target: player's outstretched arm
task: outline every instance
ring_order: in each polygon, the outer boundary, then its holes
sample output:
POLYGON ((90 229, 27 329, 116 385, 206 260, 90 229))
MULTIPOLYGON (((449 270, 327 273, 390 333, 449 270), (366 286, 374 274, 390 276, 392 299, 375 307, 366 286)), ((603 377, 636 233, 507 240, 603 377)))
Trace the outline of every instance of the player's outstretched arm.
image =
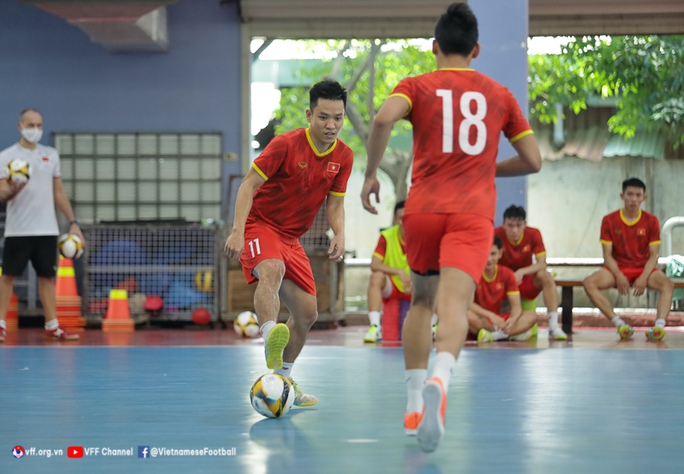
POLYGON ((361 198, 364 209, 373 214, 377 214, 377 210, 371 203, 370 195, 375 195, 375 200, 376 204, 380 202, 379 197, 380 184, 376 177, 376 173, 385 151, 388 143, 393 125, 410 111, 410 105, 406 99, 400 96, 395 96, 389 98, 385 101, 376 115, 371 126, 367 144, 368 160, 365 175, 365 181, 362 188, 361 198))
POLYGON ((344 200, 344 196, 337 196, 330 193, 327 198, 326 207, 326 214, 328 222, 334 234, 328 252, 330 260, 338 260, 343 257, 345 250, 345 240, 344 233, 345 223, 344 200))
POLYGON ((261 176, 252 168, 250 168, 242 182, 237 192, 233 225, 231 233, 227 239, 224 247, 224 251, 227 256, 235 260, 239 260, 244 248, 244 234, 246 221, 252 206, 254 193, 266 180, 261 176))
POLYGON ((520 176, 539 172, 541 168, 541 154, 534 135, 530 134, 519 139, 512 144, 518 155, 506 159, 496 164, 496 177, 503 177, 520 176))

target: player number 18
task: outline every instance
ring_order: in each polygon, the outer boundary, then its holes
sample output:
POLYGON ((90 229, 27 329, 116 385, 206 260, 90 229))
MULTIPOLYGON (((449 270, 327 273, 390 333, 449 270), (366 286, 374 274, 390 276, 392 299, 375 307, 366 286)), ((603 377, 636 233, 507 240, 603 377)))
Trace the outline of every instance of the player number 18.
MULTIPOLYGON (((487 136, 487 130, 483 120, 485 118, 487 110, 487 103, 483 94, 479 92, 471 91, 462 94, 460 100, 460 112, 464 118, 459 127, 459 132, 458 143, 461 150, 468 155, 476 155, 481 153, 485 147, 487 136), (471 144, 469 140, 470 130, 474 125, 477 133, 475 143, 471 144), (471 102, 475 101, 475 113, 471 113, 471 102)), ((443 112, 443 141, 442 143, 443 153, 453 153, 454 116, 453 103, 453 91, 446 89, 436 89, 436 95, 442 98, 443 112)))

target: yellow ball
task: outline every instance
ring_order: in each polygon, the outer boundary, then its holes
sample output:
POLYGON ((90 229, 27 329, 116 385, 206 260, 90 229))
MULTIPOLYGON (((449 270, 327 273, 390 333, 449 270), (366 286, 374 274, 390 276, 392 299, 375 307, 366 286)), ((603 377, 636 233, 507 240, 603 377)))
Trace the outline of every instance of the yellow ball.
POLYGON ((250 391, 250 401, 253 407, 257 412, 266 417, 273 418, 281 417, 289 411, 294 403, 295 395, 295 391, 290 380, 287 378, 275 373, 271 373, 260 376, 254 383, 250 391))
POLYGON ((16 159, 8 163, 8 180, 14 183, 20 184, 24 183, 28 181, 30 177, 30 166, 25 160, 16 159))
POLYGON ((200 292, 205 293, 212 293, 212 283, 213 276, 211 271, 204 272, 198 271, 195 275, 195 289, 200 292))
POLYGON ((233 325, 236 333, 242 337, 251 338, 257 337, 260 334, 258 321, 255 313, 248 310, 237 315, 233 325))
POLYGON ((84 251, 82 242, 80 238, 76 235, 72 234, 63 234, 59 240, 59 246, 60 254, 65 258, 72 259, 76 259, 80 257, 84 251))

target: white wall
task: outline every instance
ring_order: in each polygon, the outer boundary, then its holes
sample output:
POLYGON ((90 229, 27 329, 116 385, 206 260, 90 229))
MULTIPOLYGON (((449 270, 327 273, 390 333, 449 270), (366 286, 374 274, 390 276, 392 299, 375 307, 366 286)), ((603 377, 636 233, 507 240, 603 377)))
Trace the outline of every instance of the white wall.
POLYGON ((346 247, 348 251, 356 251, 356 258, 371 258, 379 237, 380 229, 391 226, 395 201, 394 188, 392 182, 383 172, 379 171, 377 175, 381 184, 380 195, 380 203, 374 206, 378 209, 378 215, 371 214, 363 209, 360 197, 361 190, 364 180, 364 173, 355 169, 350 177, 345 198, 346 228, 346 247))

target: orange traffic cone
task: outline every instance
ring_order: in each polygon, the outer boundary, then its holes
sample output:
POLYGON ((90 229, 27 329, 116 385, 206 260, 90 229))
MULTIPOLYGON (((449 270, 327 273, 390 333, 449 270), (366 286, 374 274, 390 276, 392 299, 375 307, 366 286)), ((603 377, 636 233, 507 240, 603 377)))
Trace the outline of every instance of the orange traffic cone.
POLYGON ((78 294, 74 268, 72 260, 60 256, 55 288, 56 296, 56 314, 61 326, 68 329, 72 332, 76 332, 83 331, 86 324, 85 320, 82 316, 82 302, 81 298, 78 294))
POLYGON ((105 316, 105 318, 102 323, 102 330, 105 332, 133 332, 135 328, 134 322, 130 315, 127 292, 126 290, 120 290, 114 289, 110 291, 109 302, 105 316))
MULTIPOLYGON (((8 310, 6 314, 6 330, 9 331, 18 330, 18 297, 13 293, 12 293, 8 310)), ((0 277, 2 274, 2 267, 0 267, 0 277)))

